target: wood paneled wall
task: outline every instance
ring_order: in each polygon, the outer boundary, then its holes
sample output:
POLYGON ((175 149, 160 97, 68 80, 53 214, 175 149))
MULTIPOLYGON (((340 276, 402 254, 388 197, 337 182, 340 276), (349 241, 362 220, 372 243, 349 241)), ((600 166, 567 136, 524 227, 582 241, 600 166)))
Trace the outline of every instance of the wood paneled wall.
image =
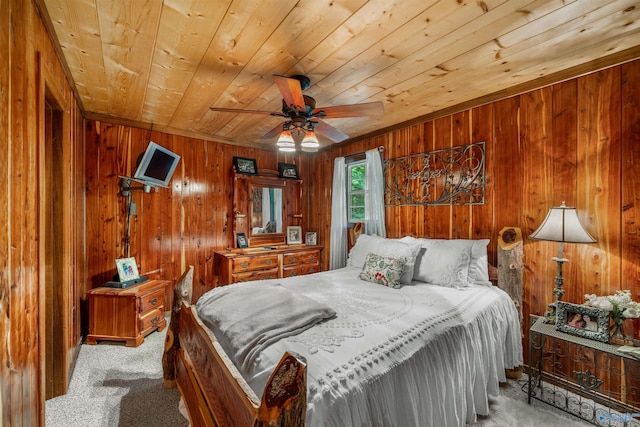
MULTIPOLYGON (((640 300, 640 205, 640 60, 412 126, 370 139, 336 147, 314 155, 287 155, 89 121, 85 124, 71 88, 34 4, 28 0, 0 1, 0 56, 10 65, 0 69, 0 163, 6 166, 0 169, 0 269, 0 425, 42 425, 44 402, 43 319, 44 302, 41 201, 43 102, 50 95, 61 101, 63 112, 64 163, 70 170, 61 183, 70 198, 62 202, 69 215, 58 238, 64 239, 65 281, 70 319, 79 318, 78 305, 85 292, 111 278, 115 272, 114 259, 124 256, 125 202, 119 193, 119 176, 132 174, 136 157, 151 139, 183 156, 170 188, 152 194, 134 193, 138 214, 132 217, 130 255, 136 257, 143 271, 173 280, 189 265, 196 266, 195 297, 216 283, 212 273, 212 251, 232 245, 231 218, 231 166, 233 155, 256 158, 259 168, 276 169, 279 161, 296 164, 305 184, 303 213, 307 229, 318 232, 318 243, 325 246, 322 259, 325 270, 328 266, 331 184, 334 158, 383 145, 386 159, 484 140, 486 144, 486 204, 477 207, 387 207, 387 227, 390 238, 406 235, 452 238, 491 238, 490 260, 495 263, 497 232, 504 226, 521 226, 526 237, 540 224, 549 207, 564 201, 578 208, 580 218, 599 243, 588 245, 566 245, 565 284, 567 301, 582 302, 584 293, 608 294, 618 289, 631 289, 636 300, 640 300)), ((525 239, 524 312, 541 314, 552 297, 556 244, 525 239)), ((65 332, 68 343, 78 342, 80 332, 77 320, 65 332)), ((64 360, 72 362, 76 349, 71 345, 64 360)))
MULTIPOLYGON (((319 244, 329 245, 331 209, 328 203, 315 203, 330 198, 333 158, 385 146, 384 158, 390 159, 422 152, 481 141, 486 141, 486 203, 481 206, 464 206, 386 207, 386 223, 389 237, 400 237, 407 234, 437 238, 490 238, 490 262, 497 263, 497 233, 505 226, 522 227, 524 237, 530 235, 543 220, 549 208, 565 201, 568 206, 576 206, 582 223, 598 242, 590 245, 565 244, 565 255, 571 261, 563 266, 567 302, 583 303, 585 293, 610 294, 620 289, 631 289, 635 300, 640 299, 640 60, 628 63, 420 124, 382 136, 335 148, 321 154, 312 162, 311 203, 313 211, 308 227, 319 231, 319 244)), ((525 237, 524 314, 542 314, 554 297, 552 292, 557 265, 550 257, 557 255, 557 244, 531 240, 525 237)), ((325 256, 323 267, 329 266, 325 256)))
MULTIPOLYGON (((183 156, 170 188, 151 194, 134 193, 138 214, 131 221, 131 256, 135 256, 144 272, 158 269, 161 276, 173 280, 190 264, 196 266, 196 297, 215 284, 212 269, 212 251, 233 245, 230 220, 232 187, 230 171, 233 155, 258 159, 258 168, 277 169, 277 161, 296 163, 304 181, 306 229, 318 232, 318 244, 325 246, 322 257, 323 269, 327 269, 331 214, 330 204, 334 158, 384 146, 384 158, 390 159, 480 141, 486 142, 486 170, 485 205, 472 206, 395 206, 386 208, 387 233, 391 238, 409 235, 442 238, 490 238, 490 262, 497 264, 497 234, 504 226, 518 226, 526 237, 538 227, 550 207, 565 202, 576 207, 583 224, 599 242, 589 245, 565 244, 565 253, 570 262, 564 265, 566 301, 581 303, 585 293, 609 294, 618 289, 631 289, 636 299, 640 301, 640 244, 636 219, 639 211, 640 139, 640 60, 459 112, 370 139, 339 146, 314 155, 282 156, 275 152, 240 147, 95 122, 87 123, 87 229, 89 274, 92 287, 98 286, 115 274, 113 260, 124 255, 125 201, 118 194, 118 175, 130 175, 137 156, 151 139, 183 156)), ((525 239, 524 314, 542 314, 553 299, 553 282, 557 266, 551 259, 557 252, 557 244, 525 239)))
MULTIPOLYGON (((90 288, 100 286, 116 273, 114 260, 125 256, 126 199, 119 194, 119 176, 133 176, 137 156, 144 151, 150 139, 179 155, 181 159, 172 179, 171 187, 147 194, 140 191, 133 192, 132 200, 136 205, 137 214, 130 217, 130 247, 128 256, 136 257, 141 274, 168 279, 177 279, 189 265, 194 265, 194 299, 217 284, 213 272, 213 251, 234 246, 232 205, 233 193, 232 162, 234 156, 256 159, 258 170, 268 169, 278 171, 278 162, 295 163, 304 183, 309 181, 309 155, 283 155, 276 152, 230 145, 123 126, 91 121, 86 122, 87 219, 87 241, 90 288)), ((308 198, 304 197, 303 216, 309 215, 308 198)))
POLYGON ((54 284, 65 299, 64 312, 56 313, 69 321, 56 337, 64 342, 56 354, 57 362, 62 364, 61 380, 69 377, 80 340, 80 322, 73 323, 74 316, 79 317, 79 296, 84 288, 86 268, 84 250, 84 131, 83 118, 49 37, 32 1, 10 0, 0 2, 0 56, 6 66, 0 67, 0 183, 0 260, 0 424, 4 426, 35 426, 44 424, 45 372, 45 333, 44 314, 47 303, 45 299, 45 248, 47 236, 43 235, 46 208, 43 194, 45 134, 44 130, 45 100, 54 98, 61 111, 62 129, 58 134, 62 139, 63 153, 61 159, 66 171, 58 182, 67 198, 56 201, 67 216, 54 236, 63 241, 64 252, 59 256, 65 262, 61 283, 54 284))

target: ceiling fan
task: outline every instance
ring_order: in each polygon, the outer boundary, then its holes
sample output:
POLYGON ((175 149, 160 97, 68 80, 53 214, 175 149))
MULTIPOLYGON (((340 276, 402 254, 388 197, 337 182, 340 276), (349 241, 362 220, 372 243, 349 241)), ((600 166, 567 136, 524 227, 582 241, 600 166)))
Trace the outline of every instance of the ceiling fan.
POLYGON ((273 74, 273 78, 283 97, 281 112, 210 107, 211 111, 260 114, 287 118, 287 120, 262 136, 261 139, 269 139, 287 132, 298 142, 311 132, 320 134, 334 142, 341 142, 348 139, 348 135, 323 121, 325 119, 382 115, 384 111, 383 102, 375 102, 317 108, 315 99, 302 93, 310 84, 310 79, 302 75, 296 75, 288 77, 273 74))

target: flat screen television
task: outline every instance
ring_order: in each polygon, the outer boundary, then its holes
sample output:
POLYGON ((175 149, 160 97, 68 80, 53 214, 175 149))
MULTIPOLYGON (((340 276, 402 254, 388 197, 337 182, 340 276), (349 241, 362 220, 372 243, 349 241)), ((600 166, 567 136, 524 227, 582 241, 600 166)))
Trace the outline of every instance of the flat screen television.
POLYGON ((133 179, 147 185, 159 187, 168 187, 170 181, 180 159, 180 156, 155 143, 150 141, 145 151, 138 160, 139 160, 133 179))

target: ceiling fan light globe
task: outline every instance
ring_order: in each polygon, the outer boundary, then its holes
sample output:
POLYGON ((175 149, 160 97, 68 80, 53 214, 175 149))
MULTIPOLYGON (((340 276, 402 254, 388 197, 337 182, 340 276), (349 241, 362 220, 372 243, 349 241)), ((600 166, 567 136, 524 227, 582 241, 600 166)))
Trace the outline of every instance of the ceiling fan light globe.
POLYGON ((319 147, 319 142, 315 134, 311 131, 307 131, 301 143, 302 148, 303 147, 319 147))
POLYGON ((316 152, 318 151, 318 147, 316 147, 302 146, 301 150, 304 152, 316 152))
POLYGON ((279 147, 279 151, 286 152, 295 152, 296 150, 295 145, 293 146, 281 146, 279 147))
POLYGON ((277 145, 282 145, 287 146, 285 145, 289 144, 292 146, 294 145, 294 140, 292 135, 291 132, 287 131, 282 131, 278 138, 277 145))

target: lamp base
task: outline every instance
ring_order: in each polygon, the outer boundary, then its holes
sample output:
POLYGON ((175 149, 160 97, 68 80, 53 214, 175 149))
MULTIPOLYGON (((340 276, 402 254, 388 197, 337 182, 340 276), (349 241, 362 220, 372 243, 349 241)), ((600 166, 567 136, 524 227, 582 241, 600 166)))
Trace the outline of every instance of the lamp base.
POLYGON ((544 313, 544 323, 551 324, 555 324, 556 322, 556 302, 555 302, 548 304, 549 309, 544 313))
POLYGON ((562 270, 563 264, 569 261, 569 260, 563 257, 563 242, 559 242, 558 256, 551 259, 557 263, 557 274, 554 281, 555 285, 553 292, 555 296, 555 301, 547 305, 549 308, 544 314, 545 323, 554 324, 556 323, 556 318, 557 302, 561 301, 564 294, 562 270))

